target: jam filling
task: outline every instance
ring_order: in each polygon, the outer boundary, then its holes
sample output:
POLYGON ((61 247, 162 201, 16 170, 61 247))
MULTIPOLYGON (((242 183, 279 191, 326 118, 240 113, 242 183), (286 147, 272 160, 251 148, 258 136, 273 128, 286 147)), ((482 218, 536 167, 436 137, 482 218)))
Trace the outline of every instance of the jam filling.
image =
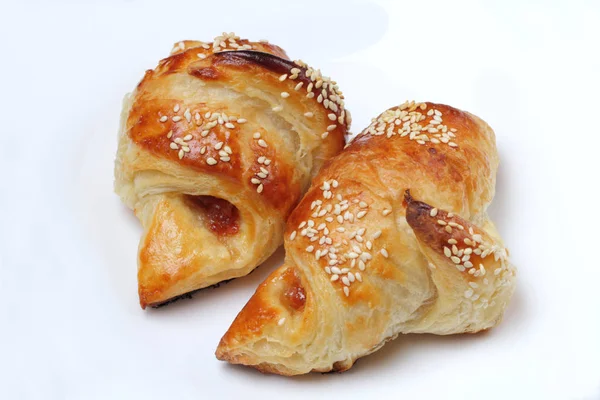
POLYGON ((203 220, 211 231, 220 236, 235 235, 239 230, 239 211, 235 206, 226 200, 211 196, 187 196, 187 200, 191 206, 201 212, 204 217, 203 220))

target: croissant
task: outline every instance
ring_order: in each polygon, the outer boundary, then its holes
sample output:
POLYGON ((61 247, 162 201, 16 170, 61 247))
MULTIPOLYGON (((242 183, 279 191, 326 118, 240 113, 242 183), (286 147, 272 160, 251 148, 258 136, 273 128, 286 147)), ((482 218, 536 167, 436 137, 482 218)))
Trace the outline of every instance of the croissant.
POLYGON ((344 97, 337 84, 301 61, 291 62, 282 49, 266 42, 253 42, 225 33, 212 42, 186 41, 176 44, 170 56, 160 61, 155 70, 148 70, 134 92, 125 97, 115 167, 115 190, 125 204, 133 209, 143 226, 138 257, 139 300, 142 307, 155 306, 192 291, 247 274, 272 254, 282 242, 286 219, 325 160, 341 151, 351 118, 344 106, 344 97))
POLYGON ((484 121, 469 113, 441 104, 409 102, 385 111, 319 172, 306 194, 288 220, 285 241, 285 262, 261 284, 221 340, 216 351, 217 359, 255 367, 263 372, 292 375, 310 372, 343 371, 349 369, 356 359, 374 352, 401 333, 430 333, 442 335, 486 330, 499 323, 514 289, 515 269, 509 262, 508 253, 486 213, 486 208, 493 198, 498 161, 494 132, 484 121))

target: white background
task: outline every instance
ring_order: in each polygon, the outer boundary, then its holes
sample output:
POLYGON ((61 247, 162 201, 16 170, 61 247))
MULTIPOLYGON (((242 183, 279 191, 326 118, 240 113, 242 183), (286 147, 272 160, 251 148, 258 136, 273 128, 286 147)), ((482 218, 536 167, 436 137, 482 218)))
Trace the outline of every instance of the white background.
POLYGON ((600 111, 600 3, 596 1, 479 2, 475 1, 331 3, 307 0, 282 4, 259 1, 133 1, 0 2, 0 399, 185 399, 246 397, 319 398, 472 399, 600 399, 600 264, 597 257, 600 222, 598 210, 600 111), (334 77, 344 90, 356 133, 380 112, 407 99, 443 102, 472 112, 487 120, 496 132, 501 161, 496 198, 491 211, 519 269, 518 288, 501 325, 487 334, 449 337, 402 336, 346 373, 283 378, 220 363, 213 354, 219 339, 260 281, 281 261, 282 250, 251 275, 159 310, 142 311, 138 306, 136 280, 136 249, 141 230, 137 221, 112 192, 112 172, 119 112, 123 95, 181 39, 209 40, 225 30, 256 40, 266 38, 334 77))

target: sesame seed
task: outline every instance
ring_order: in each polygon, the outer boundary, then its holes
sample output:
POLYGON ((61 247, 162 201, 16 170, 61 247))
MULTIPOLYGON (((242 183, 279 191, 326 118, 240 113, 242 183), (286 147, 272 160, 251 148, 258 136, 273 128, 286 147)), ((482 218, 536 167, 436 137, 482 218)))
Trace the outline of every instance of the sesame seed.
POLYGON ((498 268, 494 270, 494 275, 496 275, 496 276, 500 274, 502 270, 502 268, 498 268))
POLYGON ((373 234, 372 238, 373 240, 377 239, 381 236, 382 232, 383 231, 379 230, 373 234))
POLYGON ((176 114, 180 109, 180 105, 178 104, 176 104, 173 109, 173 110, 176 114))
POLYGON ((446 227, 445 225, 445 231, 448 233, 452 233, 452 226, 451 228, 448 224, 446 227))
POLYGON ((189 141, 194 137, 190 134, 186 135, 183 139, 185 141, 189 141))
POLYGON ((303 114, 305 115, 304 116, 308 118, 311 118, 315 115, 311 112, 307 112, 303 114))
POLYGON ((344 294, 348 297, 349 295, 349 288, 346 286, 343 287, 344 294))
POLYGON ((366 265, 364 261, 363 260, 359 260, 358 263, 358 268, 362 271, 364 271, 366 267, 366 265))
POLYGON ((287 74, 284 74, 279 77, 279 81, 281 81, 282 82, 286 80, 288 76, 287 74))
POLYGON ((342 283, 347 286, 351 285, 350 284, 349 278, 347 276, 343 276, 342 279, 342 283))
POLYGON ((328 113, 328 117, 331 121, 335 121, 337 118, 336 114, 332 113, 330 113, 329 115, 328 113))
POLYGON ((389 255, 386 249, 384 248, 383 247, 380 251, 381 254, 386 258, 390 257, 389 256, 389 255))
POLYGON ((268 146, 266 142, 265 143, 264 139, 260 139, 258 142, 259 146, 264 147, 262 148, 267 148, 268 146))
POLYGON ((178 155, 179 159, 182 159, 184 155, 184 152, 182 148, 180 151, 179 149, 178 155))
POLYGON ((255 139, 259 139, 261 136, 262 135, 258 132, 256 132, 253 134, 253 138, 255 139))
POLYGON ((444 246, 443 251, 444 251, 444 255, 447 257, 451 257, 452 255, 452 253, 449 248, 444 246))
POLYGON ((158 120, 161 122, 165 122, 169 119, 168 118, 167 116, 163 116, 158 120))
POLYGON ((382 212, 383 216, 386 216, 391 213, 391 210, 387 209, 384 209, 382 212))
POLYGON ((285 316, 284 318, 279 319, 278 324, 278 326, 280 326, 284 324, 286 320, 285 316))
POLYGON ((206 161, 207 164, 209 165, 213 165, 217 164, 217 160, 211 157, 209 157, 206 161))
POLYGON ((477 283, 473 282, 469 282, 469 286, 475 289, 479 287, 479 285, 477 283))
POLYGON ((340 269, 340 268, 333 266, 335 267, 331 267, 331 269, 332 273, 337 274, 338 274, 338 275, 342 273, 340 269))
POLYGON ((172 130, 167 133, 167 138, 171 138, 173 134, 173 131, 172 130))
POLYGON ((177 144, 173 142, 170 143, 170 148, 175 150, 179 149, 179 148, 177 144))
POLYGON ((306 249, 306 251, 310 253, 314 250, 314 246, 313 245, 309 245, 306 249))
POLYGON ((466 291, 465 289, 464 295, 466 299, 471 298, 471 297, 473 294, 474 293, 472 289, 467 289, 466 291))
POLYGON ((260 184, 257 188, 257 193, 261 193, 263 190, 263 184, 260 184))
POLYGON ((260 180, 256 178, 252 178, 251 180, 251 184, 252 183, 257 185, 261 183, 261 181, 260 180))
POLYGON ((287 92, 281 92, 280 94, 282 98, 287 98, 289 97, 289 93, 287 92))
POLYGON ((437 215, 438 211, 438 209, 437 208, 433 208, 432 210, 431 208, 430 215, 431 217, 435 217, 437 215))
POLYGON ((456 256, 451 256, 450 259, 456 264, 460 264, 461 262, 460 258, 459 258, 456 256))
POLYGON ((364 211, 360 211, 356 214, 356 218, 360 219, 361 218, 365 216, 367 212, 366 210, 362 210, 364 211))
POLYGON ((206 150, 206 146, 203 146, 200 151, 200 154, 205 154, 206 150))
POLYGON ((235 127, 235 125, 231 124, 233 123, 228 122, 226 124, 225 122, 225 127, 229 129, 234 129, 235 127))
POLYGON ((206 55, 202 53, 198 53, 197 56, 201 59, 205 59, 207 56, 206 55))
POLYGON ((359 203, 359 207, 361 208, 365 208, 369 206, 368 205, 366 202, 362 201, 359 203))
POLYGON ((482 265, 484 264, 479 264, 479 274, 480 272, 481 276, 484 276, 487 271, 486 271, 484 266, 482 265))
POLYGON ((337 125, 333 124, 331 126, 330 124, 327 128, 327 132, 328 130, 329 132, 334 130, 335 128, 336 130, 337 125))
POLYGON ((457 240, 452 238, 448 240, 448 243, 452 245, 453 245, 457 244, 457 240))
POLYGON ((337 274, 333 274, 330 279, 333 282, 338 280, 339 279, 339 275, 337 274))
POLYGON ((323 139, 327 138, 327 137, 329 133, 330 132, 325 132, 321 134, 321 138, 323 139))

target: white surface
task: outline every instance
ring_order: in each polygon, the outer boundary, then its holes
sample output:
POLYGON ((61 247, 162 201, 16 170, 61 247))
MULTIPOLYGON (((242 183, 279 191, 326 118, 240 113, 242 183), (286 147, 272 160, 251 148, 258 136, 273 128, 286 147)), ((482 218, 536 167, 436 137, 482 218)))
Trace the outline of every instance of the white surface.
POLYGON ((598 2, 441 2, 425 6, 418 2, 347 3, 343 5, 306 1, 284 7, 263 2, 89 2, 2 2, 0 20, 0 134, 0 399, 184 399, 245 397, 332 398, 460 399, 600 399, 600 314, 597 205, 600 86, 600 7, 598 2), (226 29, 253 39, 267 38, 338 80, 354 117, 353 132, 359 131, 379 112, 406 99, 440 101, 474 112, 489 122, 496 132, 501 159, 496 198, 491 211, 519 269, 518 288, 501 326, 485 335, 448 337, 420 336, 401 337, 344 373, 286 379, 220 363, 212 355, 221 336, 260 281, 279 263, 276 256, 249 276, 159 310, 141 311, 137 301, 135 260, 140 226, 112 192, 112 171, 121 98, 169 50, 172 43, 184 38, 207 40, 226 29))

